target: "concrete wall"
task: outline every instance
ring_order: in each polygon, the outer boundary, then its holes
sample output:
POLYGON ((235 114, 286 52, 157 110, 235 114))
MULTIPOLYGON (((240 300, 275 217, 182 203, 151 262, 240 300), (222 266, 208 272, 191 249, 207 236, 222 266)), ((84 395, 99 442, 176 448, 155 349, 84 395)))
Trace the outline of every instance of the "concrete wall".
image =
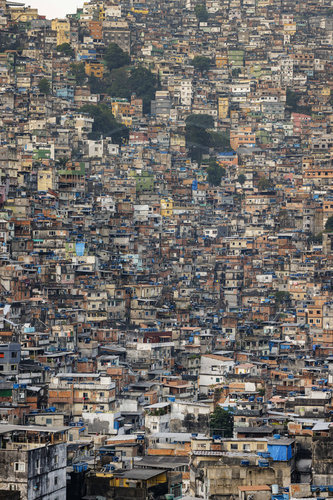
POLYGON ((24 450, 24 444, 16 450, 0 450, 0 488, 5 490, 16 489, 20 491, 22 500, 33 500, 37 499, 52 500, 66 498, 66 468, 67 460, 66 443, 44 446, 32 449, 24 450), (16 470, 16 463, 19 463, 22 470, 16 470))
POLYGON ((313 444, 312 449, 313 457, 312 465, 313 471, 313 484, 320 485, 329 485, 333 484, 333 433, 330 433, 330 437, 313 437, 313 444))

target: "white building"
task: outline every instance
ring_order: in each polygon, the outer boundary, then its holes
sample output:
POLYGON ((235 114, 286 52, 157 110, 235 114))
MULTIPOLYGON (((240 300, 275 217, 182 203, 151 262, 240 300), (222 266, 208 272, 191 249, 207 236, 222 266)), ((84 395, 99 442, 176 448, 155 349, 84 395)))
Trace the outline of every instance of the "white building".
POLYGON ((210 354, 206 354, 201 357, 200 375, 199 384, 199 389, 201 393, 208 394, 210 388, 217 384, 224 383, 225 375, 231 372, 235 363, 232 359, 229 359, 219 355, 210 354))
POLYGON ((193 94, 192 88, 192 84, 191 80, 183 80, 182 79, 180 88, 181 100, 181 104, 185 106, 191 106, 192 100, 192 92, 193 94))

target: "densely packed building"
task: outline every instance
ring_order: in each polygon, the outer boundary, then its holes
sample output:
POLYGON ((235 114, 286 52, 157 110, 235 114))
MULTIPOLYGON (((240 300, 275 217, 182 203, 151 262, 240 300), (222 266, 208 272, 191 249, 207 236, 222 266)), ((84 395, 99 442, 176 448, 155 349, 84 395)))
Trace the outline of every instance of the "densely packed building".
POLYGON ((92 0, 63 19, 49 20, 24 4, 0 0, 0 498, 16 500, 144 499, 277 500, 333 497, 333 97, 333 10, 331 0, 296 2, 288 0, 123 0, 92 0))

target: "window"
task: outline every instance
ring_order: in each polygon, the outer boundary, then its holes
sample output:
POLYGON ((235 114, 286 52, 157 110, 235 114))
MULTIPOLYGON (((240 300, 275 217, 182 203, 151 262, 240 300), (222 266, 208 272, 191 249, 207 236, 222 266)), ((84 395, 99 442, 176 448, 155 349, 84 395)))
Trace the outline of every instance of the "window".
POLYGON ((55 487, 58 483, 58 478, 59 477, 55 476, 54 481, 54 482, 55 487))
POLYGON ((238 444, 231 444, 230 449, 233 450, 238 450, 238 444))
POLYGON ((182 489, 181 485, 177 485, 173 487, 173 494, 175 498, 180 497, 182 494, 182 489))
POLYGON ((25 463, 23 462, 15 462, 14 464, 14 468, 15 472, 25 472, 25 463))
POLYGON ((11 355, 12 358, 16 358, 17 356, 17 352, 12 352, 11 355))
POLYGON ((46 418, 46 424, 52 424, 52 419, 50 418, 46 418))

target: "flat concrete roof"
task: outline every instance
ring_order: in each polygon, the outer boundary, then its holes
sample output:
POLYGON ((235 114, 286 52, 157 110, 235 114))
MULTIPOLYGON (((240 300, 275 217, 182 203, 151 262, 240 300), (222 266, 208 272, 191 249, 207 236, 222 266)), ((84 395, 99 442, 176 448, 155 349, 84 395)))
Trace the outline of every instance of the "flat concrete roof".
MULTIPOLYGON (((55 433, 64 432, 70 429, 71 429, 71 427, 63 426, 59 427, 37 426, 10 425, 4 424, 0 424, 0 434, 4 434, 12 432, 36 432, 55 433)), ((52 415, 51 412, 50 415, 52 415)))
POLYGON ((166 472, 166 470, 164 469, 141 469, 137 468, 139 469, 134 469, 121 473, 121 477, 128 478, 126 479, 141 480, 148 480, 156 476, 166 472))

